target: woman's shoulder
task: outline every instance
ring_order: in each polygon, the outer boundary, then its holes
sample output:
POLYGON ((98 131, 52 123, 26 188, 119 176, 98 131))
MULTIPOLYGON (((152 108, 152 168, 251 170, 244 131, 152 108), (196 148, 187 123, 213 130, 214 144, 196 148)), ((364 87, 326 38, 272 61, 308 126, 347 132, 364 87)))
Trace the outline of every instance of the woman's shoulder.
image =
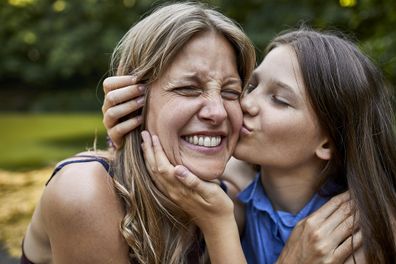
POLYGON ((84 262, 83 259, 102 259, 100 263, 109 258, 126 260, 128 248, 119 231, 119 226, 124 216, 123 208, 114 189, 112 179, 105 167, 99 162, 68 162, 83 158, 79 156, 65 160, 68 164, 62 167, 49 182, 44 190, 39 206, 42 221, 47 235, 51 241, 51 246, 56 247, 50 250, 63 249, 57 254, 63 258, 76 260, 75 263, 84 262))
POLYGON ((103 211, 114 210, 119 211, 120 206, 113 186, 113 181, 107 170, 101 162, 97 162, 93 159, 87 163, 83 161, 90 159, 88 155, 93 153, 83 153, 87 156, 76 156, 65 160, 57 165, 61 167, 51 179, 44 190, 41 203, 45 212, 52 214, 51 217, 57 216, 66 221, 90 221, 103 211))

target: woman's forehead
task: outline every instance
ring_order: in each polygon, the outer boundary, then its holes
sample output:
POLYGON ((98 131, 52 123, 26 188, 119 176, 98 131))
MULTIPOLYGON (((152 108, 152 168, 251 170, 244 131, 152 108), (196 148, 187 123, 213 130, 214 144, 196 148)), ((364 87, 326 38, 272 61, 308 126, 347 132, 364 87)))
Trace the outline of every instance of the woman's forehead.
POLYGON ((209 77, 223 79, 226 77, 239 77, 236 61, 236 55, 234 50, 230 43, 222 36, 216 33, 207 32, 194 37, 185 45, 170 64, 166 72, 166 75, 170 75, 175 77, 187 79, 198 79, 202 80, 209 77))

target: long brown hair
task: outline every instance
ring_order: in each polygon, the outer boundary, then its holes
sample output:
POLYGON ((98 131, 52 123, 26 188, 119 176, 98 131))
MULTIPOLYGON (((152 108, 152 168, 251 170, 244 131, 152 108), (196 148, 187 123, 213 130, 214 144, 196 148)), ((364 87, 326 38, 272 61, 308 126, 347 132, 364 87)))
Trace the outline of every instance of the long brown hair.
MULTIPOLYGON (((135 129, 125 137, 124 147, 116 152, 116 156, 113 163, 115 187, 125 210, 125 216, 122 221, 120 229, 129 247, 130 261, 141 263, 186 263, 196 243, 197 231, 187 215, 175 204, 160 192, 153 183, 147 171, 140 146, 141 142, 140 129, 135 129)), ((197 33, 208 31, 213 31, 225 37, 233 47, 237 58, 238 71, 244 85, 248 81, 255 64, 255 53, 253 45, 241 29, 225 16, 198 3, 177 3, 159 8, 139 22, 128 31, 117 46, 113 54, 111 66, 117 75, 135 75, 140 83, 144 83, 149 87, 151 83, 161 77, 163 73, 176 55, 187 42, 197 33)))
POLYGON ((286 33, 275 38, 269 46, 269 50, 281 45, 288 45, 294 50, 300 66, 307 94, 319 120, 321 127, 327 131, 334 146, 333 154, 329 168, 336 180, 348 187, 359 212, 359 225, 363 235, 363 243, 366 256, 369 263, 396 263, 395 227, 391 225, 396 216, 396 161, 395 118, 392 106, 392 91, 381 73, 369 58, 362 53, 351 41, 330 33, 321 33, 307 28, 286 33))

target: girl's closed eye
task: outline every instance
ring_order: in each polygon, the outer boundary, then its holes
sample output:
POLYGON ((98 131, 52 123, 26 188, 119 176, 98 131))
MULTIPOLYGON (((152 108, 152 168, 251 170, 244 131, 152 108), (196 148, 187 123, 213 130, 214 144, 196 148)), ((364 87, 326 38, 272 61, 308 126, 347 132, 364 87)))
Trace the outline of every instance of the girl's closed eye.
POLYGON ((272 94, 271 97, 272 102, 277 105, 279 106, 283 106, 286 107, 290 106, 290 104, 286 99, 275 94, 272 94))

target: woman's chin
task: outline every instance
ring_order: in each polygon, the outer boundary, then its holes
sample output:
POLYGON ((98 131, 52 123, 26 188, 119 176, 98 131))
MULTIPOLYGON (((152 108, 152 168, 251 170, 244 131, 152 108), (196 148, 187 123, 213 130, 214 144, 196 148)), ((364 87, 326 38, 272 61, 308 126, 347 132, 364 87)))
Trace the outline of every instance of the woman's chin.
POLYGON ((223 174, 225 167, 221 167, 223 168, 216 168, 212 169, 204 168, 190 168, 190 171, 195 175, 201 179, 207 181, 213 180, 219 178, 223 174))

